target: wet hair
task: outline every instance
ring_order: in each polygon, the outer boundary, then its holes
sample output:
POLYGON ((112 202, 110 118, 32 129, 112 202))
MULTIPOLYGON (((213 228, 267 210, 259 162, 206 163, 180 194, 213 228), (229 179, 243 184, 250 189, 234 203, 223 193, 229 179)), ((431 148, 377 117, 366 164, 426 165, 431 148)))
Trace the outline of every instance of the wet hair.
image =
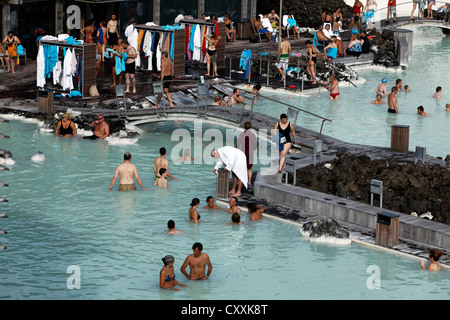
POLYGON ((203 245, 201 243, 197 242, 193 244, 192 248, 193 250, 198 248, 199 251, 202 251, 203 249, 203 245))
POLYGON ((233 90, 233 94, 237 92, 239 89, 235 88, 233 90))
POLYGON ((237 206, 238 203, 238 198, 235 196, 231 196, 230 199, 234 199, 236 203, 237 206))
POLYGON ((286 114, 284 113, 283 112, 280 116, 280 120, 281 120, 285 118, 287 119, 288 118, 286 114))
POLYGON ((208 202, 212 199, 214 199, 213 196, 209 196, 206 198, 206 202, 208 202))
POLYGON ((402 82, 402 80, 401 79, 397 79, 396 82, 396 84, 398 84, 402 82))
POLYGON ((252 128, 252 126, 251 122, 245 122, 244 125, 244 129, 247 130, 252 128))
POLYGON ((250 212, 251 213, 256 212, 257 208, 256 204, 252 202, 250 203, 248 203, 247 207, 250 212))
POLYGON ((262 89, 261 88, 261 86, 262 85, 258 84, 254 86, 253 89, 258 90, 262 89))
POLYGON ((429 252, 429 256, 431 259, 432 257, 434 261, 438 261, 441 256, 442 256, 443 252, 435 249, 433 249, 429 252))
POLYGON ((124 154, 124 160, 130 160, 131 158, 131 154, 128 152, 124 154))
POLYGON ((168 56, 169 56, 167 51, 162 51, 162 53, 160 54, 164 55, 164 57, 168 58, 168 56))
POLYGON ((217 102, 223 99, 219 96, 215 96, 215 97, 214 101, 217 102))
POLYGON ((163 147, 161 147, 159 151, 160 155, 165 155, 166 153, 166 149, 163 147))
POLYGON ((167 224, 168 228, 171 229, 175 228, 175 222, 173 220, 169 220, 167 224))
POLYGON ((398 88, 395 86, 391 88, 391 92, 395 92, 398 91, 398 88))
POLYGON ((161 176, 168 170, 165 168, 160 168, 159 171, 160 176, 161 176))
POLYGON ((190 205, 192 207, 200 203, 200 200, 197 198, 193 198, 190 205))
POLYGON ((424 107, 422 106, 420 106, 416 109, 423 112, 424 111, 424 107))
POLYGON ((231 219, 233 223, 239 223, 240 221, 240 216, 239 214, 235 212, 232 216, 231 219))
POLYGON ((312 44, 312 41, 311 40, 307 40, 305 43, 306 45, 311 44, 312 44))
POLYGON ((436 92, 438 92, 442 89, 441 86, 439 86, 436 88, 436 92))
POLYGON ((130 24, 132 24, 136 22, 134 18, 130 19, 130 24))

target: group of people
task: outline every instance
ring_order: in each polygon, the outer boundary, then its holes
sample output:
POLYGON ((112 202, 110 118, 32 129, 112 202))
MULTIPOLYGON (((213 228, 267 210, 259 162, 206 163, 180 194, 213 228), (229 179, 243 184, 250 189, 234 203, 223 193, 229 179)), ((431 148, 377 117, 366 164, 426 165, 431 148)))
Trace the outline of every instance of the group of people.
MULTIPOLYGON (((403 86, 403 83, 401 79, 397 79, 394 86, 391 89, 389 94, 386 86, 388 82, 387 78, 383 78, 380 84, 375 88, 376 99, 372 101, 372 104, 383 104, 385 103, 382 99, 387 96, 388 106, 388 113, 399 113, 398 106, 398 102, 396 94, 402 91, 411 92, 408 85, 403 86)), ((437 86, 433 98, 437 99, 441 99, 442 88, 441 86, 437 86)), ((429 116, 422 105, 417 108, 417 114, 423 116, 429 116)), ((450 111, 450 104, 446 104, 446 111, 450 111)))
MULTIPOLYGON (((57 123, 55 130, 55 135, 65 138, 77 136, 77 128, 75 124, 72 120, 72 113, 64 113, 61 119, 57 123)), ((110 130, 109 126, 105 121, 103 114, 99 114, 93 122, 88 125, 93 129, 92 135, 88 136, 81 137, 81 139, 93 140, 104 139, 110 135, 110 130)))

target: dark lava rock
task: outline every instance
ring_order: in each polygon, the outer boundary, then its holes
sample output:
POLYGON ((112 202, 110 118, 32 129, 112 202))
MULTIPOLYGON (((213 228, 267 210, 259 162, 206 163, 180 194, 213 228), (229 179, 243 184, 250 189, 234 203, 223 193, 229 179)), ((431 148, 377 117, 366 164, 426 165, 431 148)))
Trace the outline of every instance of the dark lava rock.
POLYGON ((443 223, 450 224, 450 177, 450 172, 441 166, 410 162, 404 163, 399 163, 391 159, 377 160, 371 160, 366 156, 359 156, 343 153, 338 153, 336 158, 328 163, 332 166, 328 169, 324 164, 308 166, 297 171, 297 185, 306 188, 369 204, 370 200, 370 180, 375 179, 383 182, 383 208, 409 214, 416 211, 419 215, 429 211, 434 216, 433 220, 443 223))
POLYGON ((317 238, 324 236, 327 237, 332 237, 342 239, 349 239, 349 232, 338 224, 334 219, 328 218, 314 218, 313 220, 303 223, 302 228, 303 232, 308 232, 310 237, 317 238))

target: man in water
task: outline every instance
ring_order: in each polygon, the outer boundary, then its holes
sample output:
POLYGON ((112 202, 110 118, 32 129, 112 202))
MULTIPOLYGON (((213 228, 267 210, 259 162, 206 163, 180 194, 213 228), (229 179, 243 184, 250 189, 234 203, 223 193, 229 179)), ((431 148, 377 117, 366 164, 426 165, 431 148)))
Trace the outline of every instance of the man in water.
POLYGON ((193 280, 207 280, 211 273, 212 269, 212 265, 209 257, 206 253, 202 253, 203 247, 201 243, 195 243, 192 247, 193 253, 186 258, 183 264, 180 269, 180 270, 188 279, 193 280), (191 267, 189 275, 186 270, 187 266, 191 267), (206 269, 206 265, 208 266, 208 270, 206 274, 205 273, 206 269))
POLYGON ((402 84, 402 80, 401 79, 397 79, 396 82, 396 86, 398 90, 399 93, 403 88, 402 84))
POLYGON ((240 214, 241 212, 240 208, 238 206, 238 198, 234 196, 231 196, 229 200, 229 206, 230 206, 227 210, 227 212, 231 214, 236 213, 240 214))
MULTIPOLYGON (((173 70, 172 65, 172 61, 169 57, 169 56, 168 52, 164 51, 160 54, 162 55, 161 70, 161 82, 163 82, 163 89, 166 96, 169 102, 169 107, 167 108, 174 108, 174 107, 169 91, 170 86, 172 78, 173 70)), ((156 108, 159 108, 159 105, 162 97, 162 93, 159 93, 157 97, 157 101, 156 108)))
POLYGON ((262 218, 262 214, 265 210, 265 207, 261 206, 258 206, 254 203, 248 203, 247 207, 250 214, 250 217, 251 221, 256 221, 261 219, 262 218))
POLYGON ((424 111, 424 107, 423 106, 419 106, 417 109, 417 114, 423 116, 429 116, 427 115, 429 114, 424 111))
POLYGON ((163 168, 160 168, 159 171, 160 176, 155 181, 154 185, 163 188, 167 188, 167 169, 163 168))
POLYGON ((159 172, 161 168, 165 168, 166 170, 167 176, 176 181, 178 181, 178 179, 173 177, 170 173, 169 170, 169 162, 165 157, 166 153, 166 149, 163 147, 159 149, 160 155, 160 157, 159 157, 154 160, 154 169, 155 179, 159 178, 160 176, 159 172))
POLYGON ((388 112, 391 113, 399 113, 398 110, 398 102, 396 96, 397 91, 398 93, 398 89, 395 85, 393 88, 392 86, 391 92, 388 96, 388 112))
POLYGON ((377 100, 374 100, 370 103, 375 104, 384 104, 385 102, 380 99, 382 99, 382 95, 381 94, 377 94, 376 99, 377 100))
POLYGON ((127 152, 124 155, 124 163, 118 165, 116 169, 109 188, 110 192, 118 176, 120 176, 120 180, 119 191, 127 191, 136 190, 134 179, 135 177, 140 187, 141 185, 142 190, 146 191, 147 190, 143 185, 139 176, 135 165, 131 164, 131 154, 127 152))
POLYGON ((80 139, 89 139, 91 140, 104 139, 109 136, 109 125, 105 122, 104 117, 101 113, 99 116, 98 114, 97 120, 96 120, 89 125, 91 128, 95 128, 92 136, 83 137, 80 139))
POLYGON ((291 47, 290 43, 286 40, 286 36, 284 34, 282 37, 282 41, 280 45, 280 49, 278 55, 278 63, 276 64, 279 72, 280 72, 281 76, 281 78, 280 82, 284 83, 286 71, 289 63, 289 58, 291 55, 291 47))
POLYGON ((436 91, 433 96, 433 98, 440 99, 441 97, 440 95, 442 91, 442 87, 438 86, 436 89, 436 91))
POLYGON ((339 87, 338 82, 334 74, 331 74, 329 77, 329 82, 318 82, 321 84, 329 91, 330 91, 330 100, 338 100, 339 98, 339 87))
POLYGON ((175 222, 173 220, 169 220, 167 224, 167 226, 169 230, 167 233, 168 234, 176 234, 181 233, 181 231, 176 229, 175 228, 175 222))
POLYGON ((231 97, 230 98, 230 104, 231 106, 239 103, 243 103, 245 98, 240 95, 240 90, 236 88, 234 90, 233 88, 233 93, 231 97))
POLYGON ((203 208, 208 209, 220 209, 220 207, 216 205, 215 206, 214 199, 212 196, 208 196, 206 199, 206 201, 207 205, 203 208))

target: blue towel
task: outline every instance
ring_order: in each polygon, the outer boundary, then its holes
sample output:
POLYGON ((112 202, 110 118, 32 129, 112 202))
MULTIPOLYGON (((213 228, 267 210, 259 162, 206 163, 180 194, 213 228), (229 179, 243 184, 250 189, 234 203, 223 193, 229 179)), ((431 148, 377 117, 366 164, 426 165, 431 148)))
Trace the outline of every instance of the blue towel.
POLYGON ((82 95, 79 91, 73 90, 69 93, 69 97, 72 97, 70 98, 79 96, 81 97, 82 95))
POLYGON ((123 54, 123 58, 116 56, 115 67, 116 75, 118 75, 122 72, 125 71, 125 62, 127 59, 127 54, 125 53, 121 53, 123 54))
POLYGON ((294 19, 289 19, 288 17, 287 22, 288 23, 290 27, 295 26, 296 26, 296 20, 294 19))
POLYGON ((57 50, 57 46, 51 45, 45 45, 43 46, 44 50, 44 57, 45 61, 44 76, 49 79, 51 75, 55 66, 58 61, 57 50))

